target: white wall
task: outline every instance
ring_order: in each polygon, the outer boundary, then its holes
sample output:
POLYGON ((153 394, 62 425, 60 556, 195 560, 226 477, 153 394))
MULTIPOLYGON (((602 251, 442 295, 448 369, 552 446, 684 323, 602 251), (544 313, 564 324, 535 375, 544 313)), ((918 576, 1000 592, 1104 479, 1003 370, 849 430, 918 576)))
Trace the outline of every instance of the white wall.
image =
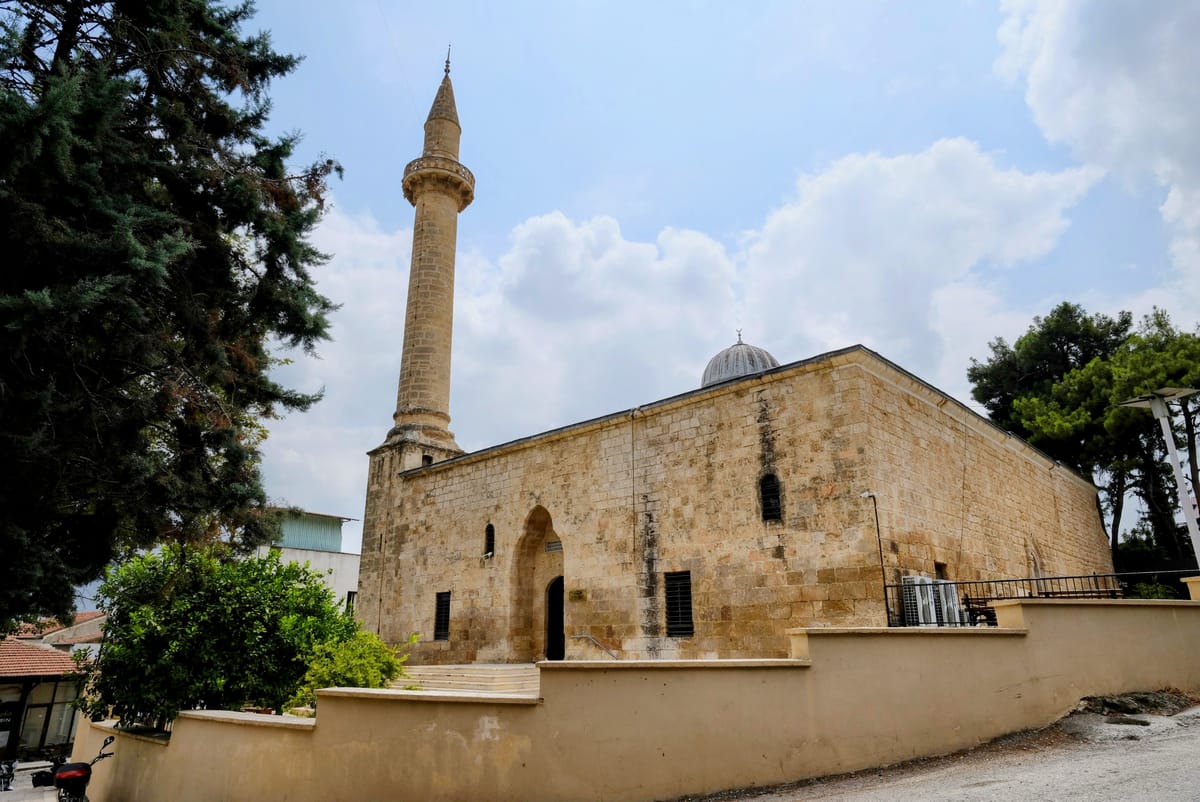
POLYGON ((281 556, 284 563, 294 561, 301 564, 308 563, 313 570, 324 576, 327 584, 331 587, 338 602, 344 603, 348 592, 357 591, 360 555, 342 552, 334 552, 289 548, 280 548, 281 556))

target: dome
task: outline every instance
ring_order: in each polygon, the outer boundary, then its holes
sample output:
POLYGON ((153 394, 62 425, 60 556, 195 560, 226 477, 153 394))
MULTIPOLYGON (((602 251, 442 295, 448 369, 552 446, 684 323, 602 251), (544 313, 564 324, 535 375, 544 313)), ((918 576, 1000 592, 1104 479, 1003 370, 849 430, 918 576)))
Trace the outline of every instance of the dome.
POLYGON ((737 343, 721 351, 708 362, 703 374, 701 387, 707 387, 732 379, 762 372, 778 366, 777 360, 765 350, 742 342, 740 331, 737 343))

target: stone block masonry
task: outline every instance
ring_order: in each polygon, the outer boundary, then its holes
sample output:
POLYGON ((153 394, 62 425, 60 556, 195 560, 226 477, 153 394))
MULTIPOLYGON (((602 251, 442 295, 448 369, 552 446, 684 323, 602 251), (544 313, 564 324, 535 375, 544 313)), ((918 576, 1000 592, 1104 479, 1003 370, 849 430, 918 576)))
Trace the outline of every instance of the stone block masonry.
POLYGON ((961 579, 998 579, 1112 570, 1093 486, 884 359, 858 346, 778 368, 771 355, 740 342, 723 354, 760 372, 706 370, 702 390, 464 456, 448 428, 457 215, 474 199, 474 177, 458 160, 461 133, 448 62, 426 122, 423 154, 406 166, 401 188, 416 212, 395 422, 383 445, 371 452, 357 610, 365 625, 395 644, 421 632, 412 663, 522 662, 544 658, 776 658, 788 654, 787 627, 886 624, 884 585, 908 573, 961 579))
POLYGON ((547 656, 547 622, 562 614, 566 659, 606 659, 604 648, 626 658, 779 658, 789 653, 786 629, 799 626, 858 626, 886 624, 879 554, 881 544, 889 583, 908 573, 968 580, 1112 571, 1093 485, 867 349, 856 347, 414 470, 403 470, 396 449, 383 446, 372 454, 358 609, 365 625, 392 643, 421 632, 412 663, 522 662, 547 656), (692 635, 668 637, 664 573, 690 572, 692 635), (436 593, 450 591, 449 639, 434 640, 436 593), (778 483, 779 520, 765 520, 761 480, 769 473, 778 483), (562 611, 557 613, 547 591, 562 576, 562 611), (881 514, 878 537, 867 489, 875 493, 881 514), (494 553, 484 555, 487 525, 494 530, 494 553))

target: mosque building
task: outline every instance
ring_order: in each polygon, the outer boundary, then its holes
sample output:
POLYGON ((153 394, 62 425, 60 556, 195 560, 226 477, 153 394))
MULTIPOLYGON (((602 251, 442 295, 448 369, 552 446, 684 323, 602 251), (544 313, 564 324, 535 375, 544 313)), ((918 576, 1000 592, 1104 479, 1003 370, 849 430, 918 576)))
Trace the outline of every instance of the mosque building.
POLYGON ((696 390, 475 452, 463 453, 449 430, 450 363, 457 217, 474 199, 474 175, 458 161, 461 133, 448 66, 425 125, 424 152, 403 171, 403 193, 416 209, 395 424, 371 455, 356 611, 366 627, 394 644, 420 632, 411 663, 522 663, 542 659, 608 659, 769 658, 789 655, 787 629, 804 626, 887 626, 884 586, 910 575, 964 580, 1109 573, 1112 567, 1094 485, 872 350, 858 345, 780 365, 770 353, 740 340, 712 358, 696 390))

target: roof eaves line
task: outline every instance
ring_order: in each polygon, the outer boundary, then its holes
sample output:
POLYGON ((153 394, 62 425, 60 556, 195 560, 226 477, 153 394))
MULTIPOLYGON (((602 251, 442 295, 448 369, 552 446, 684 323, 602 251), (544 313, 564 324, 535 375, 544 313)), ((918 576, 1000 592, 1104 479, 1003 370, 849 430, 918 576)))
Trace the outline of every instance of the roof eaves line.
POLYGON ((826 361, 832 361, 856 351, 864 351, 879 358, 883 358, 861 345, 853 345, 786 364, 761 372, 733 378, 705 387, 696 388, 648 403, 605 415, 569 424, 460 455, 426 466, 419 466, 400 472, 400 476, 414 475, 424 472, 433 472, 454 465, 462 465, 506 451, 529 447, 536 443, 557 439, 568 434, 614 424, 644 411, 663 409, 695 399, 702 395, 710 393, 714 396, 733 391, 740 384, 755 381, 761 382, 773 380, 783 374, 826 361))

